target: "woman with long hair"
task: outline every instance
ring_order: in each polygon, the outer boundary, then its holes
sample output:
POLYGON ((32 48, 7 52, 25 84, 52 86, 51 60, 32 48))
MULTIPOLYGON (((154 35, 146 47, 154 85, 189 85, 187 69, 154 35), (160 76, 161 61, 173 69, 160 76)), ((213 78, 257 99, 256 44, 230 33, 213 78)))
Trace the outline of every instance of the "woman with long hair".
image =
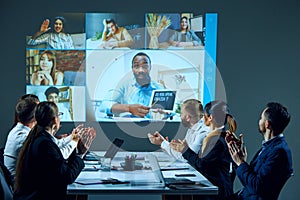
POLYGON ((62 85, 63 83, 64 75, 62 71, 57 70, 56 61, 56 57, 54 52, 49 50, 44 50, 40 55, 39 63, 39 67, 40 67, 38 71, 33 72, 31 80, 31 84, 34 85, 62 85))
POLYGON ((203 45, 201 40, 200 39, 195 33, 194 31, 190 29, 189 25, 189 21, 187 17, 186 16, 182 16, 180 20, 180 29, 175 31, 173 35, 170 37, 169 42, 170 45, 178 47, 190 47, 203 45))
POLYGON ((210 127, 210 131, 204 139, 203 142, 202 148, 198 154, 192 151, 187 144, 185 140, 181 141, 172 140, 170 144, 172 148, 178 151, 182 152, 183 157, 193 166, 200 172, 211 182, 218 187, 219 193, 217 197, 213 197, 210 199, 218 199, 223 200, 233 193, 233 181, 235 176, 235 172, 233 171, 232 162, 225 139, 226 133, 225 126, 232 132, 236 132, 236 123, 229 111, 228 105, 222 101, 214 101, 207 103, 204 109, 204 124, 210 127))
MULTIPOLYGON (((67 185, 73 183, 83 168, 84 164, 82 156, 76 155, 76 150, 71 154, 68 159, 64 159, 60 149, 54 136, 60 127, 59 110, 54 102, 42 102, 37 105, 35 113, 36 124, 29 134, 23 145, 18 161, 16 171, 16 177, 14 189, 14 199, 66 199, 67 185)), ((76 139, 79 141, 80 137, 76 139)))

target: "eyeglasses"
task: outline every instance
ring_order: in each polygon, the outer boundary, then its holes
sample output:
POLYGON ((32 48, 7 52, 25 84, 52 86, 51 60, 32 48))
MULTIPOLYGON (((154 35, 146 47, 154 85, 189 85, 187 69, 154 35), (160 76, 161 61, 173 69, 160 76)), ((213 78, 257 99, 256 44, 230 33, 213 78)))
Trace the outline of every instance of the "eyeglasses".
POLYGON ((58 112, 58 114, 56 116, 58 117, 64 114, 63 112, 58 112))

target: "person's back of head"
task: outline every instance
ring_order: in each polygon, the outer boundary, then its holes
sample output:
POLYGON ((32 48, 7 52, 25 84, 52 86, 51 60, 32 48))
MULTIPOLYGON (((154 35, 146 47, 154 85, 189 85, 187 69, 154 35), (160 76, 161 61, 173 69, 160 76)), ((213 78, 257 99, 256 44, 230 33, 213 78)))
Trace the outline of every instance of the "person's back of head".
POLYGON ((34 116, 35 108, 38 103, 38 99, 34 97, 26 97, 28 98, 20 99, 17 103, 17 104, 15 108, 15 114, 17 123, 18 122, 20 122, 25 125, 31 122, 34 118, 34 116))
MULTIPOLYGON (((39 99, 38 96, 37 96, 33 94, 25 94, 21 96, 18 100, 16 104, 17 107, 17 105, 21 100, 28 99, 32 99, 38 103, 39 103, 39 99)), ((14 123, 12 127, 12 128, 19 122, 18 117, 18 115, 16 111, 16 107, 15 109, 14 119, 14 123)))
POLYGON ((54 123, 53 119, 57 116, 58 112, 58 109, 55 103, 53 102, 46 101, 39 103, 36 108, 35 114, 35 118, 38 126, 45 128, 50 127, 54 124, 54 123))
POLYGON ((264 113, 266 118, 271 124, 271 128, 273 131, 275 135, 280 135, 278 134, 282 133, 289 123, 291 117, 287 110, 288 109, 279 103, 273 102, 271 102, 267 104, 267 107, 264 113))
POLYGON ((235 132, 237 127, 236 121, 235 121, 233 117, 230 113, 230 110, 228 104, 227 105, 224 101, 216 100, 214 101, 212 101, 206 104, 204 109, 204 113, 208 115, 208 116, 212 115, 214 119, 214 123, 219 127, 227 124, 228 125, 228 129, 232 132, 235 132))
POLYGON ((194 122, 197 122, 202 118, 203 114, 203 107, 201 101, 200 101, 196 99, 188 99, 183 102, 183 109, 190 115, 194 122))

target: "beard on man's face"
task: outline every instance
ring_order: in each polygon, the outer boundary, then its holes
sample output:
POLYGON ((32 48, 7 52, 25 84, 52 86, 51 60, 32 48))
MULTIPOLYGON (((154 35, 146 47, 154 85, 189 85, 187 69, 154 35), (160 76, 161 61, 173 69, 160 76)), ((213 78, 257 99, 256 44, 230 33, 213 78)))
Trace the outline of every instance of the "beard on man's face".
POLYGON ((258 130, 259 132, 263 134, 267 131, 266 130, 264 126, 262 129, 259 125, 258 130))
POLYGON ((141 72, 137 74, 134 74, 136 81, 142 86, 146 86, 150 84, 150 78, 149 74, 148 74, 141 72))
POLYGON ((184 127, 189 127, 190 126, 189 122, 184 119, 183 120, 182 118, 181 123, 183 126, 184 127))

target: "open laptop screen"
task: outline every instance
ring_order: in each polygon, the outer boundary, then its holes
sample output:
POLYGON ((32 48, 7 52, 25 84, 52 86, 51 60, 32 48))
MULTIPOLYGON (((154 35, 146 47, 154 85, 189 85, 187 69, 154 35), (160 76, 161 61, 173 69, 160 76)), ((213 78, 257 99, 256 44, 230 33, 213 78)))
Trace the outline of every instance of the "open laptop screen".
MULTIPOLYGON (((105 158, 109 158, 113 159, 117 153, 124 142, 124 140, 117 138, 115 138, 113 142, 109 147, 107 151, 106 151, 104 156, 105 158)), ((84 160, 91 161, 100 161, 101 159, 101 157, 91 152, 89 152, 85 155, 84 160)))
POLYGON ((121 146, 124 142, 124 140, 117 138, 115 138, 113 142, 110 146, 106 152, 104 156, 105 158, 109 158, 113 159, 117 153, 121 146))

